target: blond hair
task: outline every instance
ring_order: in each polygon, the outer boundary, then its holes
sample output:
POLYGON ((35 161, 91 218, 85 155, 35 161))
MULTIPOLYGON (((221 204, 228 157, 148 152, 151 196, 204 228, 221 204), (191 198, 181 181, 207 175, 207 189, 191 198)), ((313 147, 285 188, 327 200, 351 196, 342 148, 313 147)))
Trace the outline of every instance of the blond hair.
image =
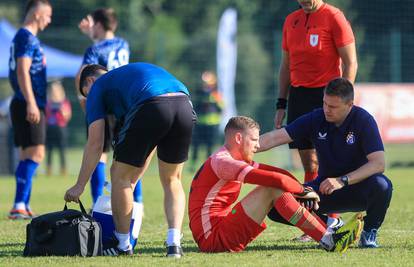
POLYGON ((230 130, 243 131, 250 129, 258 129, 260 132, 260 127, 258 123, 250 117, 242 116, 231 117, 230 119, 226 125, 224 130, 225 134, 226 135, 230 130))

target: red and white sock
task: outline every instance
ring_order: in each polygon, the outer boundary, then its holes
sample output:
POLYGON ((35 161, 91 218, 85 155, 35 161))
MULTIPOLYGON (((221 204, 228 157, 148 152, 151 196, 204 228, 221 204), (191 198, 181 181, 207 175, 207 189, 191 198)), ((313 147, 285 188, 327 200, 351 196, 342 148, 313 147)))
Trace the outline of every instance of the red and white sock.
POLYGON ((311 213, 299 204, 293 196, 289 193, 284 193, 275 201, 274 206, 281 216, 288 221, 294 225, 299 228, 305 233, 313 238, 314 240, 319 242, 327 231, 326 227, 319 222, 311 213))

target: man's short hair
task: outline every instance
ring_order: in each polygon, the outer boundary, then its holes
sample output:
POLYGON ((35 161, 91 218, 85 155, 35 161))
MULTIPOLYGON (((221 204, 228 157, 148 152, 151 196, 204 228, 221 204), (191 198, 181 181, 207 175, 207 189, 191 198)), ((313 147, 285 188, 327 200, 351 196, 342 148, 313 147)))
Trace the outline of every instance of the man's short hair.
POLYGON ((44 4, 42 5, 47 5, 51 6, 50 2, 47 0, 29 0, 26 4, 24 15, 25 18, 29 12, 34 9, 38 7, 39 5, 44 4))
POLYGON ((92 14, 92 18, 93 16, 94 23, 100 23, 103 27, 105 31, 110 31, 115 32, 117 27, 117 18, 115 12, 112 8, 98 8, 100 9, 96 9, 92 14))
POLYGON ((233 130, 240 131, 244 131, 250 129, 256 129, 260 130, 260 126, 259 125, 256 121, 249 117, 243 116, 237 116, 231 118, 226 125, 224 131, 226 135, 228 131, 233 130))
POLYGON ((324 94, 331 96, 337 96, 341 98, 345 103, 347 103, 354 100, 354 90, 353 85, 348 79, 344 78, 335 78, 328 83, 324 90, 324 94))
POLYGON ((86 94, 82 90, 85 85, 86 81, 87 78, 92 76, 97 77, 101 71, 105 71, 106 73, 107 69, 105 67, 98 64, 89 64, 91 65, 86 65, 82 70, 80 77, 79 84, 79 90, 81 94, 85 97, 86 97, 86 94))

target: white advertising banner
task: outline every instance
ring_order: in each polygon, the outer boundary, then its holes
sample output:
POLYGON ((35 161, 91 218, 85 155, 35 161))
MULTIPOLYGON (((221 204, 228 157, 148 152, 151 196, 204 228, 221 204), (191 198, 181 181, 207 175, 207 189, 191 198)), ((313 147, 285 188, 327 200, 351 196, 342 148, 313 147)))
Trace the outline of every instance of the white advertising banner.
POLYGON ((221 129, 224 129, 226 123, 231 117, 236 116, 237 112, 235 101, 235 83, 237 60, 237 42, 236 38, 237 32, 237 11, 233 8, 227 8, 224 12, 220 20, 219 25, 217 43, 217 67, 218 89, 223 98, 224 104, 220 126, 221 129))

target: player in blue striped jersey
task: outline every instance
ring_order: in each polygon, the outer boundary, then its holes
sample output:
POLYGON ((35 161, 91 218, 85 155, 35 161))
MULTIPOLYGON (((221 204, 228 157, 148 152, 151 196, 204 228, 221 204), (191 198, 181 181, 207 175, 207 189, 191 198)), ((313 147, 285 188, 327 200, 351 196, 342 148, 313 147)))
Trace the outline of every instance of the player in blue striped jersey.
POLYGON ((34 216, 29 205, 32 186, 32 178, 37 168, 43 159, 45 151, 45 127, 44 110, 46 103, 46 90, 47 86, 46 75, 46 60, 39 40, 36 35, 45 29, 51 21, 52 12, 52 8, 48 0, 31 0, 27 2, 23 27, 19 29, 11 43, 9 63, 9 80, 14 92, 14 96, 10 106, 10 110, 14 134, 14 141, 16 146, 20 148, 20 159, 15 173, 16 179, 16 189, 14 205, 9 214, 9 219, 29 219, 34 216))
MULTIPOLYGON (((127 41, 115 35, 117 24, 117 19, 114 10, 110 8, 100 8, 95 10, 92 14, 88 15, 80 22, 79 27, 81 31, 95 42, 87 49, 84 55, 83 62, 76 79, 76 86, 79 86, 79 75, 84 66, 90 64, 98 64, 103 66, 110 70, 120 67, 129 63, 130 49, 127 41)), ((98 197, 102 195, 105 181, 105 169, 107 158, 107 153, 110 149, 112 140, 115 122, 113 117, 109 116, 105 119, 106 124, 105 137, 104 152, 91 178, 91 191, 94 204, 98 197)), ((140 179, 134 192, 134 200, 139 203, 142 203, 142 187, 140 179)), ((81 98, 81 105, 84 109, 85 100, 81 98)))

